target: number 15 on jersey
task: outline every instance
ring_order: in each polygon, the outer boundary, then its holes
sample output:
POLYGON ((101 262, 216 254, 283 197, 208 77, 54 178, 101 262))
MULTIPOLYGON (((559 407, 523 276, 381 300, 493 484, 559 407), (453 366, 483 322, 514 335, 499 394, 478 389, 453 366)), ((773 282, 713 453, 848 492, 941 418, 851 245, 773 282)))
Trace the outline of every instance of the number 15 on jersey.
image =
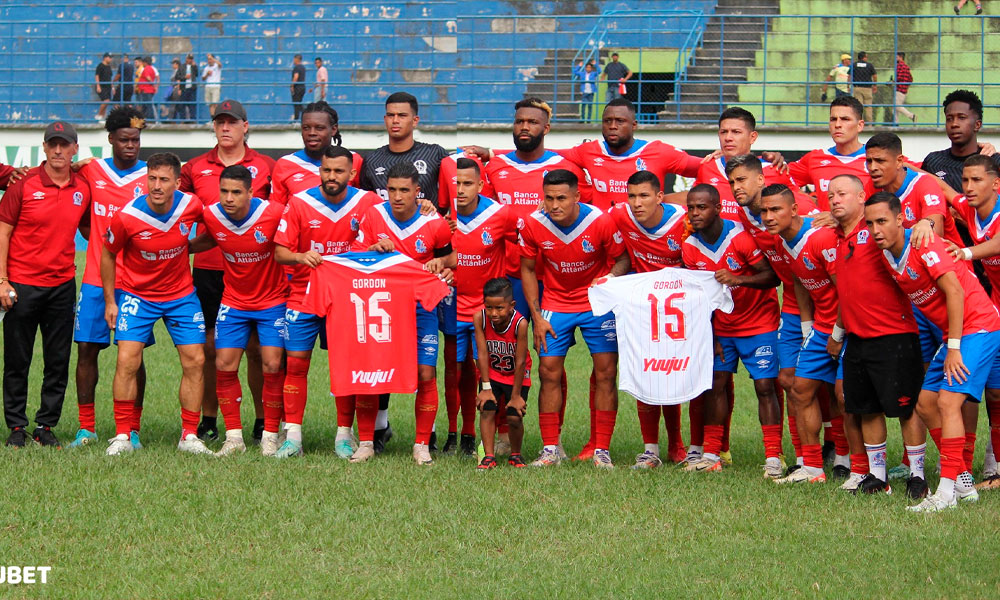
MULTIPOLYGON (((672 340, 682 341, 686 339, 684 312, 673 303, 682 301, 686 295, 682 292, 671 294, 662 300, 663 329, 665 334, 672 340)), ((648 298, 650 305, 651 333, 651 341, 660 342, 660 309, 661 301, 655 294, 649 293, 648 298)))
POLYGON ((350 293, 350 300, 354 304, 357 333, 357 342, 366 343, 369 337, 375 342, 380 343, 391 342, 391 329, 390 316, 380 305, 391 300, 391 294, 385 290, 371 293, 367 300, 355 293, 350 293))

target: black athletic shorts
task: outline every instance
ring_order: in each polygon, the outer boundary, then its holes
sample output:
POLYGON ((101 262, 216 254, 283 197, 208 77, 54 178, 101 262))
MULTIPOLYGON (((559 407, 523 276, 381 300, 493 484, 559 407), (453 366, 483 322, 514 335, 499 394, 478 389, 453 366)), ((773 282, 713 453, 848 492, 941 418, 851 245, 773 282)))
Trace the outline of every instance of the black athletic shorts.
POLYGON ((102 85, 103 86, 99 86, 100 92, 99 90, 98 95, 99 99, 103 101, 107 101, 111 99, 112 93, 112 88, 110 85, 106 86, 102 85))
MULTIPOLYGON (((513 386, 509 384, 495 382, 491 382, 491 388, 498 405, 498 414, 502 415, 506 415, 506 406, 507 402, 513 395, 513 386)), ((525 409, 525 414, 527 414, 528 408, 527 402, 530 386, 522 386, 520 392, 521 397, 525 400, 526 404, 525 409)))
POLYGON ((223 276, 223 271, 195 268, 192 272, 195 289, 201 305, 207 329, 214 329, 224 289, 223 276))
POLYGON ((853 335, 848 336, 843 357, 843 383, 846 411, 851 414, 875 414, 884 413, 886 417, 907 417, 912 414, 923 382, 923 365, 920 342, 917 334, 895 334, 872 338, 863 338, 853 335))

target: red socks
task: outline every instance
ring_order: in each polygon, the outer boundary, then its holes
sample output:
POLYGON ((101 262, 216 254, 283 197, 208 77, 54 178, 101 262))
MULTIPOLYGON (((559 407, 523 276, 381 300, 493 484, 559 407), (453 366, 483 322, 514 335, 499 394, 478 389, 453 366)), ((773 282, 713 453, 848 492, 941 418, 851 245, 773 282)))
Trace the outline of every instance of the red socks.
POLYGON ((435 378, 428 381, 419 381, 414 408, 415 412, 416 444, 429 444, 431 434, 439 403, 438 392, 435 378))
POLYGON ((560 432, 559 413, 555 412, 549 413, 539 413, 539 427, 543 445, 548 446, 553 446, 558 445, 560 432))
POLYGON ((84 429, 93 432, 97 431, 96 430, 95 403, 91 403, 87 404, 78 404, 79 416, 79 425, 80 429, 84 429))
POLYGON ((641 434, 644 444, 657 444, 659 439, 659 427, 660 407, 637 401, 637 411, 641 434))
POLYGON ((967 432, 965 435, 963 454, 964 467, 961 471, 969 471, 971 474, 977 435, 975 432, 967 432))
POLYGON ((379 399, 377 395, 356 395, 355 400, 358 425, 358 437, 360 442, 372 442, 374 439, 375 423, 378 411, 379 399))
POLYGON ((804 466, 823 470, 822 446, 819 444, 803 444, 803 462, 804 466))
MULTIPOLYGON (((115 399, 113 402, 113 407, 116 430, 116 435, 129 435, 131 430, 131 422, 134 405, 134 400, 123 400, 115 399)), ((196 417, 195 426, 197 426, 197 415, 196 417)), ((90 406, 93 407, 92 403, 90 406)))
POLYGON ((942 440, 941 433, 941 428, 936 428, 932 429, 929 429, 928 432, 933 441, 938 448, 940 453, 941 449, 942 440))
POLYGON ((283 387, 285 379, 284 371, 276 373, 264 373, 263 378, 264 382, 263 387, 262 399, 264 407, 264 430, 273 433, 277 433, 279 429, 284 410, 283 397, 283 387))
POLYGON ((337 412, 337 423, 338 427, 345 427, 349 428, 353 427, 356 405, 356 397, 353 395, 335 396, 335 401, 337 412))
POLYGON ((697 446, 704 446, 704 432, 703 397, 700 396, 690 401, 689 405, 690 445, 697 446))
POLYGON ((617 411, 595 410, 595 438, 596 448, 606 450, 610 449, 610 444, 616 421, 617 411))
MULTIPOLYGON (((477 418, 476 399, 478 388, 478 371, 474 361, 468 360, 463 364, 461 376, 458 384, 462 421, 461 435, 475 435, 477 418)), ((506 424, 506 419, 503 417, 502 421, 506 424)))
POLYGON ((216 391, 219 409, 223 416, 226 430, 242 429, 240 410, 242 397, 241 386, 237 371, 225 371, 216 369, 216 391))
POLYGON ((182 425, 181 440, 185 439, 189 435, 197 435, 197 428, 200 416, 198 412, 189 410, 182 407, 181 412, 182 425))
POLYGON ((867 453, 851 454, 850 457, 850 465, 851 473, 862 475, 867 475, 870 471, 867 453))
POLYGON ((844 425, 844 419, 843 414, 830 418, 831 428, 831 436, 835 446, 835 453, 840 456, 848 455, 850 452, 846 436, 844 425))
POLYGON ((141 422, 141 418, 143 410, 143 404, 135 404, 133 407, 133 411, 131 421, 131 430, 136 432, 140 432, 141 422))
POLYGON ((721 452, 724 425, 704 425, 704 446, 703 453, 719 456, 721 452))
POLYGON ((665 405, 661 407, 668 439, 668 445, 671 450, 678 448, 683 450, 685 447, 681 430, 681 405, 665 405))
POLYGON ((287 372, 284 383, 283 391, 285 419, 287 423, 302 425, 308 390, 308 382, 307 378, 310 361, 304 358, 288 356, 287 361, 287 372))
POLYGON ((941 439, 940 449, 941 467, 941 477, 953 480, 964 470, 964 462, 963 451, 966 439, 963 435, 963 437, 945 438, 941 439))
POLYGON ((775 425, 761 425, 765 455, 766 458, 776 458, 781 454, 782 446, 782 439, 783 427, 780 423, 775 425))

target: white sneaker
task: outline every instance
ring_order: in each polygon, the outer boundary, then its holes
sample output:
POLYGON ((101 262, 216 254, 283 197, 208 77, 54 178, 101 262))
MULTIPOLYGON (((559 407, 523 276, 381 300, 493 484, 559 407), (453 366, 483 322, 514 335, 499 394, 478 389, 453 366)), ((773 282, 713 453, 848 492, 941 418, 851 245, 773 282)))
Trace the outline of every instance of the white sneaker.
POLYGON ((839 489, 852 492, 857 490, 865 476, 864 475, 852 472, 844 483, 839 486, 839 489))
POLYGON ((695 450, 689 450, 683 462, 678 465, 686 469, 688 465, 696 463, 700 461, 702 457, 703 452, 695 450))
POLYGON ((366 462, 374 458, 375 454, 373 443, 362 443, 349 459, 349 462, 354 463, 361 463, 366 462))
POLYGON ((430 465, 434 463, 430 454, 428 445, 424 444, 413 444, 413 460, 419 465, 430 465))
POLYGON ((132 452, 134 448, 128 435, 124 434, 120 434, 109 440, 109 447, 106 450, 106 455, 113 456, 125 453, 132 452))
POLYGON ((241 454, 245 452, 246 448, 244 440, 241 438, 231 438, 233 439, 227 438, 219 451, 215 453, 215 457, 222 457, 234 454, 241 454))
POLYGON ((592 461, 595 467, 606 470, 612 470, 614 466, 609 454, 609 451, 604 449, 595 449, 594 455, 592 461))
POLYGON ((264 456, 274 456, 280 446, 279 439, 279 434, 275 432, 268 432, 263 432, 260 444, 261 454, 264 456))
POLYGON ((188 434, 185 438, 180 440, 177 447, 179 451, 195 454, 206 454, 211 455, 214 453, 205 446, 204 442, 194 434, 188 434))
POLYGON ((563 459, 558 451, 558 447, 554 449, 544 447, 536 460, 533 461, 530 466, 535 467, 543 467, 556 466, 560 465, 563 459))
POLYGON ((968 471, 960 473, 955 482, 955 494, 958 500, 971 503, 979 500, 978 492, 975 487, 975 481, 972 476, 968 471))
POLYGON ((826 478, 825 473, 820 469, 816 469, 803 466, 797 469, 785 477, 774 480, 778 484, 794 484, 806 482, 809 483, 826 483, 826 478))
POLYGON ((953 495, 951 499, 944 499, 936 493, 923 499, 919 504, 907 507, 907 510, 913 512, 937 512, 957 507, 957 503, 956 499, 953 495))
POLYGON ((636 456, 635 463, 631 469, 640 470, 645 470, 657 468, 663 464, 661 458, 651 451, 646 451, 636 456))
POLYGON ((784 467, 780 458, 776 457, 770 457, 772 458, 767 458, 763 467, 763 476, 769 479, 776 480, 783 477, 784 467))

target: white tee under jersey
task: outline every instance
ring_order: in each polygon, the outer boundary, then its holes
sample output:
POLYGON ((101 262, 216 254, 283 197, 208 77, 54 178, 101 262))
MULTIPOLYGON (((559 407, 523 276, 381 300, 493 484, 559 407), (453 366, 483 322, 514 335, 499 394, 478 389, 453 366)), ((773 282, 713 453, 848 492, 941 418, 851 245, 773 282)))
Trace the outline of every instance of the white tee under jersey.
POLYGON ((711 387, 713 367, 713 344, 712 313, 717 309, 730 313, 734 306, 730 291, 716 281, 712 272, 665 268, 657 271, 613 278, 589 289, 589 299, 594 315, 614 311, 618 338, 620 371, 619 388, 645 403, 656 405, 673 405, 689 401, 711 387))

